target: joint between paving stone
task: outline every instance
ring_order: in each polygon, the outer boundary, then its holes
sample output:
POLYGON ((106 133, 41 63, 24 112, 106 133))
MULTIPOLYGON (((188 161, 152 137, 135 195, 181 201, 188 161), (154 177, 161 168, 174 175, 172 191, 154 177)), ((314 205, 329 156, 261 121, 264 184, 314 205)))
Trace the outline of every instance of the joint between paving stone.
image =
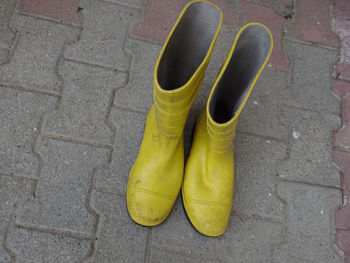
POLYGON ((75 231, 68 229, 61 228, 55 227, 50 227, 42 225, 34 224, 22 224, 17 222, 16 221, 15 226, 16 227, 33 231, 37 231, 39 232, 46 233, 54 235, 62 235, 73 238, 87 240, 85 239, 91 240, 92 236, 93 235, 83 232, 79 231, 75 231))
POLYGON ((17 14, 21 15, 38 19, 44 20, 50 22, 56 23, 67 26, 71 26, 70 27, 82 29, 82 26, 80 25, 75 24, 67 21, 51 18, 52 17, 42 16, 40 15, 27 12, 20 11, 16 11, 15 14, 17 14))
POLYGON ((101 0, 108 3, 109 3, 118 5, 133 9, 137 10, 138 11, 144 8, 144 4, 142 4, 139 6, 128 3, 129 2, 124 2, 116 0, 101 0))

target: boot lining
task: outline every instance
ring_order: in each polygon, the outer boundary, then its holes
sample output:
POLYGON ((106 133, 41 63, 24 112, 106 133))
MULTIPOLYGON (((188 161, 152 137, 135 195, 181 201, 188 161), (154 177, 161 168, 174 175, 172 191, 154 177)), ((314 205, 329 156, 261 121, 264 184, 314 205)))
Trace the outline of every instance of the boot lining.
POLYGON ((212 42, 220 22, 221 16, 217 8, 207 3, 197 2, 190 5, 185 12, 172 35, 166 47, 159 64, 157 75, 158 82, 161 87, 166 90, 174 90, 186 84, 200 65, 205 57, 212 42))
POLYGON ((216 87, 209 106, 209 111, 214 121, 218 123, 224 123, 233 118, 243 101, 249 89, 251 83, 262 66, 268 55, 271 47, 271 42, 269 33, 263 26, 257 25, 253 25, 246 28, 240 35, 229 63, 225 71, 216 87))

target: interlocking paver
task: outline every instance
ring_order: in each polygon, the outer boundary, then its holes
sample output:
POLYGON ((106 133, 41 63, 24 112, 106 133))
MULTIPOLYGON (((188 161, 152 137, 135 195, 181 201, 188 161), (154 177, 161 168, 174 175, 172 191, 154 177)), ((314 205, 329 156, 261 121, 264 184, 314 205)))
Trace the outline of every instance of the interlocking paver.
POLYGON ((78 29, 72 27, 30 17, 20 15, 16 15, 14 21, 14 27, 19 31, 19 36, 15 51, 9 63, 4 65, 0 66, 0 82, 7 83, 12 85, 48 91, 59 92, 61 85, 61 81, 55 73, 55 68, 62 49, 65 42, 74 40, 78 33, 78 29))
POLYGON ((350 150, 350 93, 348 93, 348 94, 342 97, 342 127, 335 133, 334 138, 334 144, 342 148, 344 148, 350 150))
POLYGON ((340 59, 339 63, 335 66, 335 73, 337 77, 337 78, 342 79, 349 81, 350 81, 350 22, 348 19, 342 18, 335 18, 334 21, 334 25, 335 31, 339 36, 341 40, 340 49, 340 59))
POLYGON ((339 46, 339 40, 337 35, 333 32, 331 28, 330 21, 331 17, 330 10, 331 3, 336 1, 326 0, 328 1, 318 0, 308 0, 310 1, 296 0, 296 16, 294 25, 292 30, 290 30, 287 34, 296 38, 307 42, 318 43, 328 46, 337 47, 339 46))
POLYGON ((133 9, 118 5, 101 1, 92 1, 84 0, 80 5, 82 5, 84 17, 83 29, 79 41, 73 45, 67 47, 64 56, 72 59, 94 64, 121 69, 124 70, 128 69, 130 58, 124 51, 124 40, 127 35, 129 23, 135 19, 138 13, 133 9))
POLYGON ((273 35, 274 41, 274 46, 269 63, 278 68, 285 70, 289 70, 289 59, 287 55, 282 48, 282 28, 288 21, 284 18, 274 12, 272 8, 267 7, 243 1, 240 1, 240 10, 244 16, 241 23, 254 22, 259 22, 264 24, 268 26, 271 31, 273 35))
POLYGON ((7 63, 5 62, 9 59, 8 58, 10 51, 7 49, 1 49, 0 47, 0 65, 4 63, 7 63))
POLYGON ((40 161, 32 149, 34 141, 34 137, 38 134, 40 126, 40 119, 44 113, 54 108, 57 98, 31 93, 4 87, 0 85, 0 122, 2 127, 0 130, 0 172, 7 174, 13 173, 19 175, 24 175, 33 177, 37 177, 38 167, 40 161))
POLYGON ((173 211, 165 223, 156 228, 152 229, 151 238, 151 246, 170 248, 174 251, 179 252, 185 255, 193 255, 211 258, 215 258, 217 261, 230 262, 271 262, 272 248, 281 241, 281 234, 282 226, 276 222, 273 223, 258 219, 243 217, 243 218, 233 213, 231 217, 227 230, 224 235, 218 238, 209 238, 202 235, 195 231, 186 217, 181 203, 179 199, 173 211))
POLYGON ((350 228, 350 219, 349 221, 350 215, 350 161, 349 163, 350 157, 350 153, 338 150, 334 150, 334 161, 339 167, 342 173, 343 177, 343 204, 344 206, 336 210, 335 223, 338 227, 350 228))
POLYGON ((276 195, 274 187, 274 183, 276 176, 275 166, 281 160, 286 158, 286 145, 261 138, 243 134, 238 134, 235 139, 235 181, 234 204, 234 208, 242 211, 246 213, 252 213, 267 216, 277 216, 282 217, 284 209, 283 205, 276 195))
POLYGON ((336 233, 336 243, 339 247, 339 248, 343 250, 345 258, 345 263, 349 263, 350 261, 350 231, 348 230, 342 230, 338 229, 336 233))
POLYGON ((256 84, 246 105, 239 120, 237 130, 241 131, 261 135, 263 136, 276 138, 282 140, 287 138, 289 132, 288 128, 282 125, 279 119, 281 111, 281 100, 285 98, 287 87, 288 89, 289 78, 287 73, 271 68, 266 68, 263 72, 260 78, 256 84))
POLYGON ((16 257, 16 262, 23 263, 52 262, 81 262, 89 253, 90 241, 77 239, 65 236, 46 233, 29 230, 20 228, 16 228, 13 235, 11 245, 13 247, 16 257))
POLYGON ((117 73, 115 70, 106 70, 106 69, 89 65, 65 61, 60 67, 59 71, 64 83, 64 87, 60 106, 58 110, 48 117, 43 131, 96 141, 106 144, 110 144, 112 139, 113 133, 105 122, 105 118, 109 105, 109 101, 112 94, 112 90, 118 88, 125 82, 126 74, 117 73))
POLYGON ((81 25, 83 18, 82 14, 78 10, 79 0, 21 0, 18 8, 20 12, 39 15, 45 17, 52 18, 56 20, 81 25))
POLYGON ((278 175, 283 178, 299 180, 338 187, 340 184, 338 171, 332 163, 332 131, 338 128, 340 123, 339 117, 334 115, 324 114, 290 108, 284 108, 282 114, 281 118, 284 124, 289 128, 291 141, 288 158, 280 163, 278 169, 278 175))
MULTIPOLYGON (((150 0, 146 6, 144 12, 143 18, 131 28, 131 35, 134 37, 148 40, 150 41, 159 43, 164 41, 168 35, 180 12, 185 5, 189 0, 176 1, 160 0, 150 0)), ((211 2, 219 6, 223 13, 223 23, 225 26, 230 28, 239 24, 239 16, 238 9, 236 1, 227 1, 213 0, 211 2)))
POLYGON ((11 262, 11 256, 6 250, 3 245, 3 241, 5 240, 5 234, 9 224, 10 224, 11 216, 13 212, 14 208, 19 202, 23 201, 31 196, 32 188, 34 182, 28 179, 4 175, 0 174, 0 197, 1 201, 0 206, 0 240, 2 240, 2 244, 0 246, 0 262, 11 262))
POLYGON ((129 112, 112 108, 110 121, 116 128, 116 135, 113 147, 114 149, 110 165, 101 167, 97 170, 96 183, 96 187, 113 187, 117 189, 122 193, 126 193, 126 186, 130 170, 137 156, 139 147, 143 136, 144 125, 146 114, 135 112, 129 112))
POLYGON ((346 0, 337 0, 339 1, 334 1, 333 8, 333 17, 344 18, 346 19, 349 18, 350 14, 350 2, 346 0))
POLYGON ((278 186, 278 194, 285 200, 287 207, 286 236, 285 240, 280 246, 276 248, 276 262, 288 262, 292 263, 307 262, 334 262, 334 263, 342 261, 340 256, 336 254, 332 247, 332 235, 333 231, 330 222, 334 208, 340 203, 341 197, 340 191, 323 187, 312 186, 303 184, 295 183, 280 182, 278 186))
POLYGON ((108 150, 104 148, 99 148, 87 145, 79 144, 57 140, 51 140, 43 139, 38 147, 38 151, 43 160, 43 165, 41 177, 35 192, 36 197, 20 209, 17 222, 23 224, 34 224, 43 226, 60 228, 83 232, 87 234, 92 234, 95 222, 94 216, 86 209, 88 193, 94 168, 100 164, 106 161, 108 150))
POLYGON ((13 39, 14 39, 15 35, 15 34, 12 29, 11 31, 10 25, 10 21, 16 5, 16 1, 12 0, 2 0, 0 7, 0 47, 6 48, 11 47, 13 39))
POLYGON ((133 62, 129 81, 125 88, 118 90, 115 95, 114 104, 122 107, 141 110, 148 111, 153 102, 153 74, 155 65, 158 55, 160 51, 160 46, 140 41, 130 40, 129 39, 127 47, 133 54, 133 62))
POLYGON ((185 254, 179 252, 175 252, 161 248, 151 247, 150 250, 148 258, 146 262, 159 263, 167 262, 170 263, 182 262, 183 263, 190 263, 194 262, 203 263, 213 263, 222 262, 221 260, 217 259, 211 259, 204 257, 199 257, 195 255, 183 255, 185 254))
POLYGON ((338 60, 337 53, 338 52, 323 48, 316 48, 312 46, 286 41, 286 48, 292 59, 294 65, 291 85, 288 87, 284 102, 290 105, 318 111, 322 111, 339 114, 339 100, 332 94, 331 85, 331 66, 338 60))
POLYGON ((143 262, 146 249, 147 237, 149 229, 136 224, 129 218, 125 203, 127 202, 125 196, 115 195, 117 194, 101 193, 94 193, 94 207, 100 214, 100 229, 95 242, 95 250, 96 250, 93 262, 143 262))

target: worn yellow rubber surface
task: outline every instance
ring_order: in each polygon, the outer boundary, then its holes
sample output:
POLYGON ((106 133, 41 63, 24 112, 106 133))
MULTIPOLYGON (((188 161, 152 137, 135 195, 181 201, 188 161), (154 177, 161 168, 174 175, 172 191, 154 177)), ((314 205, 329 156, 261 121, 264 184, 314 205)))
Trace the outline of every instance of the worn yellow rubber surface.
POLYGON ((228 224, 232 206, 234 179, 234 153, 233 144, 238 118, 245 104, 271 53, 273 42, 270 30, 260 23, 250 23, 243 27, 238 33, 226 60, 221 69, 211 91, 206 108, 201 114, 198 120, 191 151, 186 167, 184 182, 182 189, 183 202, 188 216, 193 226, 201 233, 208 236, 218 236, 224 233, 228 224), (261 37, 265 43, 256 43, 261 37), (236 51, 236 44, 240 40, 236 51), (248 65, 253 68, 244 68, 248 65))
POLYGON ((159 224, 166 219, 174 204, 183 182, 184 166, 183 129, 191 106, 199 90, 222 23, 222 12, 214 5, 205 1, 193 1, 185 6, 166 41, 159 56, 154 73, 154 103, 149 112, 146 121, 144 135, 138 156, 130 172, 127 189, 127 206, 129 214, 134 221, 141 225, 152 226, 159 224))

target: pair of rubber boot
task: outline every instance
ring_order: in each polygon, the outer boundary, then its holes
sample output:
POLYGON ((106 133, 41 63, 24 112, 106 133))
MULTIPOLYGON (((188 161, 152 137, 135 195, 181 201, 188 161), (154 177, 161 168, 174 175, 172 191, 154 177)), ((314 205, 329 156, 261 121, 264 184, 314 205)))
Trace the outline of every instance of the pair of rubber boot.
POLYGON ((147 116, 143 140, 136 160, 130 173, 127 189, 127 206, 129 214, 134 221, 145 226, 156 226, 166 219, 173 207, 181 187, 184 206, 192 225, 201 233, 208 236, 217 236, 223 234, 228 224, 232 206, 234 178, 234 157, 233 142, 238 118, 254 85, 263 69, 271 53, 273 42, 271 33, 267 27, 258 23, 251 23, 244 26, 238 33, 211 90, 206 107, 198 118, 191 150, 184 174, 184 144, 183 131, 188 114, 202 83, 206 69, 222 24, 222 12, 217 6, 206 1, 192 1, 185 6, 163 46, 154 70, 154 102, 147 116))

